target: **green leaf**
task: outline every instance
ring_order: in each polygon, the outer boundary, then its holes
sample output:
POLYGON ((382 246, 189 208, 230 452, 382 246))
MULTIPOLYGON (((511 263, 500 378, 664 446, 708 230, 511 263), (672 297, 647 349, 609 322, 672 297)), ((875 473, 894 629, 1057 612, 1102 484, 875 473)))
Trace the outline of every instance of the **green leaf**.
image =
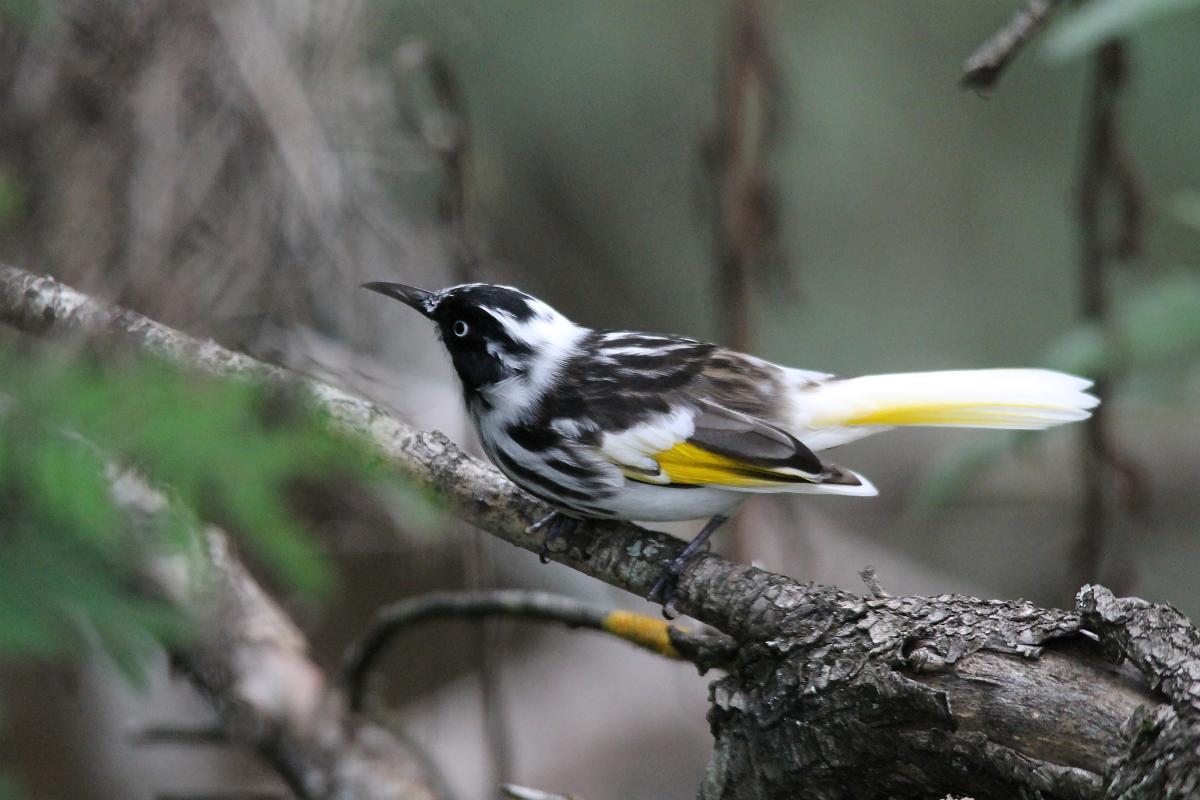
POLYGON ((6 169, 0 168, 0 229, 10 227, 19 220, 24 213, 27 203, 25 187, 6 169))
POLYGON ((1200 232, 1200 191, 1194 190, 1188 190, 1177 194, 1167 202, 1167 212, 1179 222, 1195 230, 1200 232))
POLYGON ((1099 325, 1084 323, 1065 333, 1049 347, 1043 361, 1047 367, 1074 374, 1093 376, 1102 373, 1109 359, 1109 344, 1099 325))
POLYGON ((27 796, 19 782, 11 776, 0 772, 0 800, 18 800, 27 796))
POLYGON ((981 435, 975 442, 958 450, 935 465, 933 470, 918 488, 914 502, 920 509, 934 509, 946 507, 998 458, 1017 449, 1032 436, 1030 431, 992 431, 981 435))
POLYGON ((326 423, 299 398, 246 381, 196 376, 156 360, 107 363, 48 351, 20 357, 0 350, 0 618, 0 655, 68 656, 87 643, 101 648, 133 684, 142 684, 147 653, 188 633, 181 612, 134 590, 147 546, 183 556, 190 569, 203 570, 205 545, 199 534, 205 521, 221 525, 286 586, 317 595, 333 580, 329 563, 291 502, 299 486, 335 478, 367 483, 386 481, 408 517, 429 518, 428 496, 396 480, 356 442, 331 434, 326 423), (132 466, 172 499, 153 529, 134 528, 114 506, 103 470, 105 459, 132 466))
MULTIPOLYGON (((1161 277, 1119 302, 1114 310, 1110 336, 1106 336, 1100 326, 1092 323, 1082 324, 1066 333, 1048 349, 1042 363, 1050 368, 1092 377, 1114 372, 1182 363, 1200 358, 1200 275, 1183 269, 1161 277)), ((923 507, 932 508, 944 506, 1001 455, 1013 451, 1032 438, 1030 431, 1001 432, 963 448, 938 464, 918 490, 916 502, 923 507)))
POLYGON ((6 18, 30 28, 34 26, 41 21, 48 10, 49 0, 0 0, 0 18, 6 18))
POLYGON ((1053 368, 1094 377, 1105 373, 1163 364, 1200 355, 1200 276, 1189 271, 1179 270, 1161 277, 1118 303, 1114 311, 1111 336, 1106 337, 1098 325, 1087 323, 1069 331, 1049 348, 1044 364, 1053 368))
POLYGON ((1043 51, 1050 60, 1059 62, 1082 56, 1106 41, 1134 33, 1147 24, 1171 15, 1200 10, 1200 0, 1091 0, 1061 16, 1044 38, 1043 51))
POLYGON ((1200 355, 1200 275, 1184 271, 1179 271, 1161 278, 1136 294, 1127 302, 1118 306, 1115 337, 1108 368, 1116 370, 1167 363, 1200 355))

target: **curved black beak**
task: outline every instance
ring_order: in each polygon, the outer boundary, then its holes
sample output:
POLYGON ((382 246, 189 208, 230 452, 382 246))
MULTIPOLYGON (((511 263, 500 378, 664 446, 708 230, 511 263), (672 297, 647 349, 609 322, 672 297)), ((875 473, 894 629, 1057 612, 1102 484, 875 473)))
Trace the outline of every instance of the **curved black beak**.
POLYGON ((426 290, 397 283, 385 282, 371 282, 360 285, 362 288, 379 293, 400 301, 429 317, 432 313, 434 293, 426 290))

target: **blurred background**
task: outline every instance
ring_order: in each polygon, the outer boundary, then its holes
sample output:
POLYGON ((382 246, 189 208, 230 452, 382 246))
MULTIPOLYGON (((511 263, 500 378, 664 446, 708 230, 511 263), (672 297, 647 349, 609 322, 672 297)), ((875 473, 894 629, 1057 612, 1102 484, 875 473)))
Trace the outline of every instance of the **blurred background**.
MULTIPOLYGON (((0 256, 190 332, 329 380, 380 402, 417 427, 438 428, 477 453, 447 361, 426 322, 355 288, 365 280, 395 280, 435 288, 471 279, 519 285, 585 325, 674 332, 739 347, 785 364, 843 374, 1046 364, 1108 378, 1102 428, 1071 426, 1029 439, 964 431, 900 431, 845 447, 836 460, 871 476, 879 498, 755 499, 716 548, 792 576, 860 590, 859 570, 871 563, 891 593, 962 592, 1065 606, 1088 580, 1200 615, 1197 472, 1200 468, 1200 47, 1200 6, 1193 2, 1095 1, 1063 10, 987 93, 960 89, 963 60, 1021 5, 980 1, 897 3, 718 0, 441 0, 0 0, 0 256), (1098 121, 1090 97, 1115 92, 1115 113, 1098 121), (1116 81, 1096 76, 1119 61, 1116 81)), ((693 798, 708 754, 706 677, 590 634, 508 625, 436 624, 406 635, 380 684, 404 731, 423 746, 461 798, 494 797, 499 778, 597 800, 693 798)), ((100 656, 67 662, 14 658, 4 665, 0 764, 33 798, 288 797, 257 757, 225 745, 139 744, 145 727, 210 719, 208 707, 157 658, 148 687, 132 690, 100 656)), ((454 524, 414 531, 365 498, 326 515, 318 533, 339 578, 325 603, 283 597, 331 666, 378 605, 425 591, 473 586, 537 587, 657 614, 641 601, 454 524)))

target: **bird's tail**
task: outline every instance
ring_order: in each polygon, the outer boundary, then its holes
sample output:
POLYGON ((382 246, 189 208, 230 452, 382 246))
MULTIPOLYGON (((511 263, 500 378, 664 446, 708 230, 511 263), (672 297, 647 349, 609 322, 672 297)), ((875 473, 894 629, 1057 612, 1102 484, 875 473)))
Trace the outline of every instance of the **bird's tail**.
POLYGON ((1086 379, 1045 369, 991 369, 874 375, 847 379, 835 379, 801 388, 795 394, 795 416, 798 426, 813 433, 800 438, 817 450, 861 437, 877 429, 899 426, 941 426, 1020 429, 1040 429, 1087 418, 1099 400, 1087 391, 1092 382, 1086 379))

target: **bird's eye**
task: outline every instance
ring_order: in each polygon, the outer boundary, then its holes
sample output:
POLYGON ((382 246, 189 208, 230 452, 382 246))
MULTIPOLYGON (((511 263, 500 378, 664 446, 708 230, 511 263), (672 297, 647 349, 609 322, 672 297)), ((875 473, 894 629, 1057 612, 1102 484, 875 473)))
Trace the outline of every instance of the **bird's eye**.
POLYGON ((459 320, 453 323, 452 330, 455 336, 462 337, 466 335, 469 329, 467 323, 461 320, 459 320))

